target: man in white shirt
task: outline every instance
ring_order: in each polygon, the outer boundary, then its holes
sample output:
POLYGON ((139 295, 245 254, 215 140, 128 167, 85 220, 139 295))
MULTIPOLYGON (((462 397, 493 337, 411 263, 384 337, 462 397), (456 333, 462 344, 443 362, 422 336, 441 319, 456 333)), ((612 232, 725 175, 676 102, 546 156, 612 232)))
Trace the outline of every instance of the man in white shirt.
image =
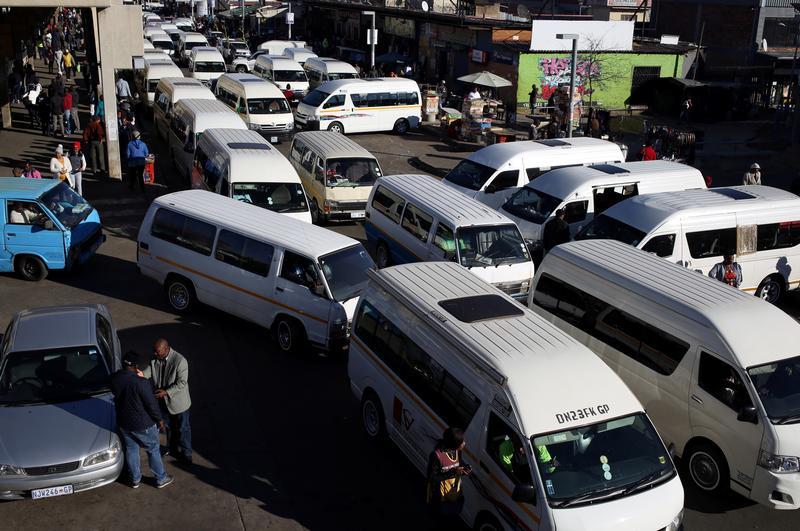
POLYGON ((26 208, 24 204, 20 202, 16 202, 11 204, 9 212, 9 222, 12 224, 25 224, 27 225, 34 224, 38 217, 37 213, 28 208, 26 208))
POLYGON ((472 90, 468 95, 468 99, 470 100, 481 99, 482 97, 476 86, 473 86, 472 90))
POLYGON ((122 77, 119 77, 115 85, 116 89, 116 94, 118 99, 127 98, 131 98, 132 95, 130 89, 128 82, 122 77))

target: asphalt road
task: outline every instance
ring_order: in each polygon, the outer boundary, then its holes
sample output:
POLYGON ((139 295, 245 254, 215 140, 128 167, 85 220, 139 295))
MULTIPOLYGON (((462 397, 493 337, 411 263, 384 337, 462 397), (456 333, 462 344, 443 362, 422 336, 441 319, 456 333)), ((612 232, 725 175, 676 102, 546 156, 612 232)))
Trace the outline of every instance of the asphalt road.
MULTIPOLYGON (((393 446, 369 444, 359 429, 358 407, 347 384, 345 360, 309 353, 292 359, 276 352, 268 331, 206 307, 185 318, 170 312, 160 287, 138 275, 135 266, 135 235, 149 201, 173 185, 169 168, 159 165, 158 178, 162 185, 151 187, 145 196, 129 192, 120 183, 85 183, 86 196, 99 210, 109 238, 93 261, 71 274, 54 273, 43 283, 27 283, 11 275, 0 275, 0 324, 3 328, 13 313, 27 307, 80 303, 104 303, 111 309, 124 349, 148 349, 156 338, 164 337, 189 360, 195 466, 187 470, 168 459, 168 470, 177 477, 173 486, 157 491, 150 483, 135 491, 120 483, 96 490, 60 498, 0 504, 0 529, 164 529, 221 530, 274 528, 328 530, 431 529, 424 509, 424 480, 393 446)), ((800 529, 800 514, 771 511, 733 494, 721 499, 710 499, 686 488, 685 529, 800 529)), ((352 137, 378 156, 385 173, 417 172, 440 173, 456 164, 471 147, 449 144, 424 135, 397 136, 376 134, 352 137)), ((331 226, 333 230, 363 239, 363 229, 354 223, 331 226)), ((789 296, 785 309, 798 316, 798 297, 789 296)), ((162 145, 153 143, 160 154, 162 145)), ((285 153, 289 145, 278 147, 285 153)))

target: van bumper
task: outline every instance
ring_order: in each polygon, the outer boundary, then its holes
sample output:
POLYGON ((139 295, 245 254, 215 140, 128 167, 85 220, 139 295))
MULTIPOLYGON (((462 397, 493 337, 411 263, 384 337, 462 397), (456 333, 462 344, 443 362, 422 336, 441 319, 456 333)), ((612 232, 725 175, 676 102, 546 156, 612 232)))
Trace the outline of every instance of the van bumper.
POLYGON ((320 130, 320 120, 306 120, 304 123, 299 120, 295 120, 295 128, 306 131, 313 131, 320 130))
POLYGON ((79 244, 70 248, 68 259, 68 268, 80 265, 85 263, 94 255, 102 244, 106 241, 107 237, 99 227, 98 230, 79 244))
POLYGON ((792 510, 800 508, 800 473, 777 474, 757 465, 755 472, 753 484, 751 491, 751 498, 757 502, 775 509, 792 510))
POLYGON ((271 143, 280 142, 291 140, 294 134, 294 129, 288 131, 282 130, 279 132, 267 130, 257 130, 253 129, 257 132, 269 142, 271 143))

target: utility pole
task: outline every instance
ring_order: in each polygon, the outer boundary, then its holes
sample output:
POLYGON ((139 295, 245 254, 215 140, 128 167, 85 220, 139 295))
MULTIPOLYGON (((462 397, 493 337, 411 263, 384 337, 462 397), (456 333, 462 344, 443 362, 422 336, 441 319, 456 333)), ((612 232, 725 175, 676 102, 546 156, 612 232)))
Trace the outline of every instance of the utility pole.
POLYGON ((567 135, 570 139, 573 135, 573 126, 574 104, 576 77, 577 53, 578 43, 580 36, 577 34, 557 34, 555 38, 563 40, 572 40, 572 49, 570 87, 570 100, 568 108, 569 110, 567 135))
POLYGON ((292 29, 294 21, 294 19, 292 11, 292 6, 291 1, 287 1, 288 9, 287 21, 288 29, 288 39, 291 40, 292 38, 292 29))

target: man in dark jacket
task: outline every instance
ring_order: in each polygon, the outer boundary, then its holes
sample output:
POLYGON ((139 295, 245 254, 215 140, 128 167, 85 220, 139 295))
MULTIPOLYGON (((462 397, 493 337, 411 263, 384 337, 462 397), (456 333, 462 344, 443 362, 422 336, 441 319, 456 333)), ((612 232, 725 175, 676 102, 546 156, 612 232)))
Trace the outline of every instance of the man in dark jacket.
POLYGON ((56 135, 56 130, 60 128, 60 132, 62 137, 66 136, 64 121, 64 104, 63 91, 60 91, 54 82, 49 91, 50 101, 50 107, 52 119, 53 134, 56 135))
POLYGON ((569 225, 565 220, 565 209, 558 209, 555 214, 555 217, 550 220, 544 225, 543 232, 543 245, 545 252, 549 252, 554 246, 570 241, 570 232, 569 225))
POLYGON ((125 458, 129 473, 132 488, 138 488, 141 481, 139 447, 145 448, 148 458, 149 466, 156 479, 156 488, 162 488, 173 482, 173 478, 166 473, 160 453, 159 430, 164 428, 164 421, 162 420, 152 385, 149 380, 143 377, 141 369, 147 365, 137 352, 129 351, 123 356, 123 368, 111 376, 111 390, 114 396, 117 423, 120 436, 124 444, 125 458))

